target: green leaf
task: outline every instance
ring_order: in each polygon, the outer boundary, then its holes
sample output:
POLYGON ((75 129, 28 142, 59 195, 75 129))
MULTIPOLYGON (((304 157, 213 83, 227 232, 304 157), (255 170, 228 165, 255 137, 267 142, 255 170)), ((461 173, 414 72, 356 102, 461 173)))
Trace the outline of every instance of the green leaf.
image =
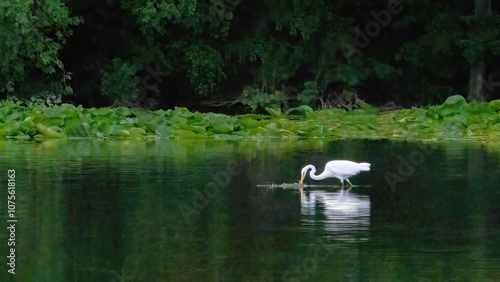
POLYGON ((72 119, 74 120, 67 121, 65 125, 65 132, 68 137, 88 137, 89 135, 81 120, 77 119, 72 119))
POLYGON ((102 116, 109 115, 113 113, 113 109, 109 107, 103 107, 98 109, 93 112, 93 115, 98 116, 102 116))
POLYGON ((64 137, 63 130, 60 128, 56 126, 52 126, 50 127, 46 126, 41 123, 38 123, 36 126, 37 132, 43 135, 44 137, 49 138, 62 138, 64 137))
POLYGON ((135 137, 140 137, 146 135, 146 131, 142 128, 132 127, 133 128, 129 128, 128 131, 130 135, 130 136, 135 137))
POLYGON ((182 138, 197 138, 198 136, 195 132, 187 130, 179 129, 172 129, 170 132, 170 136, 172 136, 182 138))
POLYGON ((467 127, 467 118, 465 116, 461 115, 456 115, 453 117, 453 121, 460 122, 465 127, 467 127))
POLYGON ((135 109, 134 112, 137 117, 141 122, 145 123, 149 122, 155 118, 155 115, 143 109, 135 109))
POLYGON ((283 116, 283 113, 282 113, 280 108, 274 108, 266 107, 265 109, 271 116, 279 118, 283 116))
POLYGON ((110 124, 109 130, 109 134, 112 136, 116 136, 120 135, 120 131, 124 130, 126 128, 122 125, 118 125, 115 124, 111 125, 110 124))
POLYGON ((36 133, 36 128, 33 122, 24 120, 26 121, 24 121, 17 123, 17 125, 21 133, 32 136, 33 135, 36 133))
POLYGON ((156 130, 156 134, 157 134, 162 137, 167 137, 169 136, 172 129, 170 126, 164 125, 160 125, 156 130))

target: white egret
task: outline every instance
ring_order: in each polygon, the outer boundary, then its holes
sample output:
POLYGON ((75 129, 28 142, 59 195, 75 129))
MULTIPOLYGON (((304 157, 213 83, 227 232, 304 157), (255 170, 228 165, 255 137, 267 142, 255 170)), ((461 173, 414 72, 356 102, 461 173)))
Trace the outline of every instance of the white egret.
POLYGON ((322 180, 326 178, 334 177, 339 179, 343 187, 345 179, 352 187, 352 183, 347 179, 352 176, 356 175, 362 171, 370 171, 370 163, 362 162, 364 163, 358 163, 346 160, 334 160, 327 163, 323 172, 319 175, 315 175, 316 171, 315 166, 311 165, 307 165, 302 169, 301 174, 300 184, 302 184, 305 176, 310 168, 311 170, 309 176, 314 180, 322 180))

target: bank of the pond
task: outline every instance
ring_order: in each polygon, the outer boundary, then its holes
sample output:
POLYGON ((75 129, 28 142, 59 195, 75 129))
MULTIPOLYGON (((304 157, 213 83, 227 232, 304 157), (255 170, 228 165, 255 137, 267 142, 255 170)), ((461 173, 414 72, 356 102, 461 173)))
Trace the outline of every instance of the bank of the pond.
POLYGON ((39 105, 22 106, 10 101, 5 101, 0 104, 0 137, 28 139, 49 138, 206 138, 303 138, 314 137, 336 139, 358 138, 363 139, 447 139, 460 138, 493 141, 500 141, 500 99, 489 102, 466 102, 462 96, 457 95, 450 97, 441 105, 424 108, 415 108, 384 112, 380 112, 378 108, 365 104, 359 109, 348 111, 341 109, 320 110, 316 111, 306 106, 291 109, 284 113, 279 110, 268 109, 268 115, 250 114, 231 116, 223 114, 192 112, 185 108, 151 111, 123 107, 87 108, 66 104, 50 107, 39 105))

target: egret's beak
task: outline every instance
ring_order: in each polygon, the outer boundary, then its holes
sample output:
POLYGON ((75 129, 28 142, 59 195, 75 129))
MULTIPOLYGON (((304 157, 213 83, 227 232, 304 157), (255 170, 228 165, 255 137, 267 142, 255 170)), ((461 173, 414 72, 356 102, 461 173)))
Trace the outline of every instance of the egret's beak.
POLYGON ((304 176, 306 175, 302 174, 301 175, 300 184, 303 184, 304 176))

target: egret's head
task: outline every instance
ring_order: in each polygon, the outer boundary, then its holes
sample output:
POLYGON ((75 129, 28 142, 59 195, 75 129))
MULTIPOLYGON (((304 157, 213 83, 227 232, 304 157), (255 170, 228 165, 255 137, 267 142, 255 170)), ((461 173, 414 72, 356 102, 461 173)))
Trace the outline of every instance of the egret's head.
POLYGON ((309 166, 304 167, 301 171, 301 175, 300 184, 303 184, 303 179, 304 181, 305 176, 309 169, 309 166))

